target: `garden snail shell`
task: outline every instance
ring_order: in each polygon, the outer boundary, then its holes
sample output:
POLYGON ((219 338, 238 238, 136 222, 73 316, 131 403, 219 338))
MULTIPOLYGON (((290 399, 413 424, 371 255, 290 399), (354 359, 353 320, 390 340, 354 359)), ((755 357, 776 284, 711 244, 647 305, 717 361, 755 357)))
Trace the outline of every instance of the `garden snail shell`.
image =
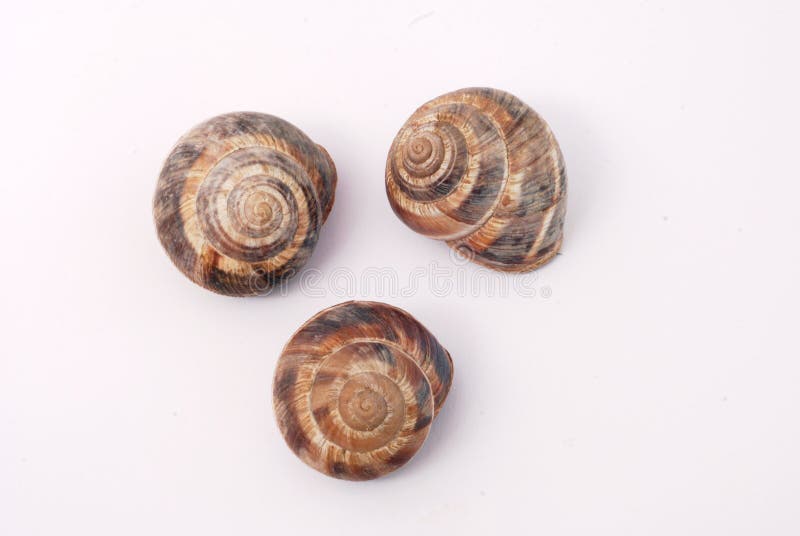
POLYGON ((469 88, 442 95, 421 106, 402 127, 393 142, 387 159, 386 174, 386 189, 391 206, 399 218, 412 229, 431 238, 443 240, 467 257, 490 268, 505 271, 527 271, 539 267, 554 257, 561 247, 566 203, 566 175, 563 157, 553 134, 543 119, 527 105, 509 93, 489 88, 469 88))
POLYGON ((278 425, 288 445, 302 461, 323 473, 340 479, 363 480, 377 478, 402 466, 415 454, 427 437, 432 421, 446 399, 452 381, 453 369, 451 357, 427 329, 406 312, 383 303, 350 301, 323 310, 308 321, 293 335, 280 356, 274 377, 273 402, 278 425))
POLYGON ((233 296, 265 294, 282 280, 295 274, 308 260, 317 242, 320 229, 332 208, 337 177, 334 165, 328 153, 293 125, 277 117, 260 113, 242 112, 217 116, 193 128, 180 139, 167 158, 158 180, 153 209, 159 239, 174 264, 192 281, 212 291, 233 296))

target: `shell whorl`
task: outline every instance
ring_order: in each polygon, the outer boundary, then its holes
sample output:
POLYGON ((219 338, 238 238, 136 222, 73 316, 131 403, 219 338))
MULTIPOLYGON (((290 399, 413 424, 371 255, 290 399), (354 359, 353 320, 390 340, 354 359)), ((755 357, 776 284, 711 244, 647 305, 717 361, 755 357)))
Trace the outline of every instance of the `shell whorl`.
POLYGON ((451 357, 428 330, 406 312, 382 303, 368 302, 346 302, 322 311, 310 319, 293 335, 280 356, 274 377, 273 402, 278 425, 289 447, 308 465, 330 476, 351 480, 369 480, 386 474, 405 464, 419 449, 427 436, 433 419, 446 399, 452 381, 453 369, 451 357))
POLYGON ((566 205, 566 176, 563 158, 556 140, 545 121, 527 105, 509 93, 489 88, 469 88, 442 95, 421 106, 400 129, 389 151, 386 169, 386 190, 392 208, 399 218, 412 229, 429 237, 445 241, 480 264, 502 271, 527 271, 544 264, 556 254, 561 246, 566 205))
POLYGON ((319 232, 333 205, 336 176, 335 167, 327 152, 294 126, 278 117, 258 113, 244 112, 217 116, 193 128, 178 141, 163 166, 154 198, 154 216, 160 241, 176 266, 188 277, 199 285, 222 294, 240 296, 264 294, 282 280, 295 274, 308 260, 318 240, 319 232))

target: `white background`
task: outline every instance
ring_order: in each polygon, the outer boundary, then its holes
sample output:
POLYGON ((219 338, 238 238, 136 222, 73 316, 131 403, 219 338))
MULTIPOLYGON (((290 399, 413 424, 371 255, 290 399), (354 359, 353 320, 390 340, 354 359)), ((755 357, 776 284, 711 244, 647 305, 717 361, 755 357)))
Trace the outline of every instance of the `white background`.
POLYGON ((0 31, 2 113, 0 361, 0 535, 200 535, 461 533, 593 534, 792 535, 800 534, 800 413, 798 151, 798 11, 797 2, 687 1, 522 2, 408 1, 400 3, 198 2, 14 2, 4 6, 0 31), (569 177, 569 204, 563 255, 534 274, 535 297, 493 295, 477 285, 441 298, 424 284, 409 296, 379 295, 360 286, 344 297, 327 288, 316 298, 294 284, 287 295, 243 300, 217 296, 190 283, 174 268, 156 240, 151 209, 156 177, 174 141, 191 126, 218 113, 249 109, 286 117, 329 150, 340 172, 335 206, 310 265, 326 276, 341 267, 360 275, 368 267, 393 268, 403 281, 418 266, 454 267, 446 246, 413 233, 394 216, 384 196, 385 152, 400 126, 419 104, 442 93, 475 84, 503 88, 531 104, 551 125, 565 154, 569 177), (457 370, 451 395, 419 456, 390 477, 362 484, 333 480, 305 467, 284 444, 272 416, 270 387, 277 356, 291 333, 316 311, 349 298, 378 298, 406 309, 429 327, 453 356, 457 370))

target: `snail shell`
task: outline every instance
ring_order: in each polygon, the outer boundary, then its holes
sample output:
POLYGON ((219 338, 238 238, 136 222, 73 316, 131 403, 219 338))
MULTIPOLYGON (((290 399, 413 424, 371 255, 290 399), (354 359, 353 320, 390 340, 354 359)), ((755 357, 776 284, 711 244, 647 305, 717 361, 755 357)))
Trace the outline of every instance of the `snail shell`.
POLYGON ((509 93, 489 88, 469 88, 442 95, 421 106, 402 127, 394 140, 388 155, 386 170, 386 189, 391 206, 399 218, 412 229, 431 238, 443 240, 469 258, 492 269, 515 272, 532 270, 552 259, 561 247, 566 203, 566 175, 563 157, 553 134, 543 119, 527 105, 509 93))
POLYGON ((317 242, 320 229, 332 208, 337 177, 334 165, 327 152, 290 123, 272 115, 244 112, 217 116, 193 128, 180 139, 167 158, 160 175, 154 199, 154 216, 160 241, 175 265, 192 281, 212 291, 233 296, 265 294, 280 281, 295 274, 308 260, 317 242))
POLYGON ((405 464, 419 449, 427 436, 433 419, 446 399, 452 381, 453 369, 451 357, 427 329, 406 312, 383 303, 350 301, 323 310, 308 321, 293 335, 280 356, 274 378, 273 401, 278 425, 289 447, 308 465, 330 476, 351 480, 369 480, 386 474, 405 464))

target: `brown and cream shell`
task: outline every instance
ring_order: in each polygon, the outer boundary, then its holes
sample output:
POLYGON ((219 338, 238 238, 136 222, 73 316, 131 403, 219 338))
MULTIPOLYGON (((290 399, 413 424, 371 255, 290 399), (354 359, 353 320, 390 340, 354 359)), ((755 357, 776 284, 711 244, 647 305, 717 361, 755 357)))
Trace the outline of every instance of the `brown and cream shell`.
POLYGON ((308 260, 318 240, 320 229, 332 208, 337 177, 333 162, 326 151, 293 125, 277 117, 260 113, 242 112, 217 116, 193 128, 178 141, 163 166, 154 198, 154 217, 160 241, 173 262, 189 279, 210 290, 223 294, 237 296, 265 294, 280 282, 296 273, 308 260))
POLYGON ((488 88, 469 88, 442 95, 421 106, 400 129, 389 151, 386 168, 386 189, 391 206, 399 218, 412 229, 426 236, 444 241, 467 257, 492 269, 515 272, 532 270, 551 260, 561 248, 566 201, 566 177, 564 161, 556 139, 545 121, 525 103, 507 92, 488 88))
POLYGON ((382 303, 353 301, 340 304, 322 311, 310 319, 293 335, 280 356, 274 377, 273 402, 278 425, 288 445, 304 463, 328 475, 347 480, 366 480, 380 477, 404 465, 420 448, 427 436, 433 419, 439 412, 447 396, 454 375, 451 357, 429 331, 405 311, 382 303))

